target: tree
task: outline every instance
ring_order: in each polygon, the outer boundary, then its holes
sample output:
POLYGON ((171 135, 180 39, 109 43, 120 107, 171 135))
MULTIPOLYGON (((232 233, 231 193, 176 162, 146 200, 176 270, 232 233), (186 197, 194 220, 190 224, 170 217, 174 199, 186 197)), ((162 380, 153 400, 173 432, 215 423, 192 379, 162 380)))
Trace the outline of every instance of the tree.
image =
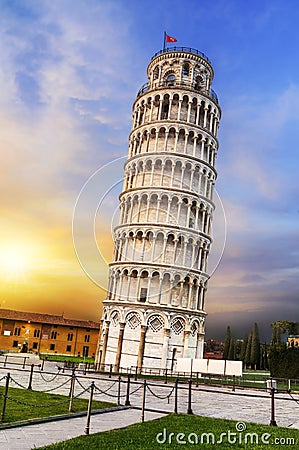
POLYGON ((246 348, 247 350, 248 340, 248 335, 245 335, 242 345, 240 355, 240 360, 244 362, 243 363, 245 362, 246 348))
POLYGON ((235 360, 235 342, 232 338, 230 341, 230 345, 228 353, 228 355, 227 359, 230 360, 235 360))
POLYGON ((255 370, 260 368, 260 345, 259 332, 257 323, 254 323, 254 325, 252 333, 252 337, 250 353, 250 363, 251 365, 255 370))
POLYGON ((247 368, 251 363, 251 355, 252 337, 252 331, 249 336, 246 349, 244 362, 245 364, 245 368, 247 368))
POLYGON ((228 326, 227 329, 225 341, 224 346, 223 355, 223 359, 228 359, 229 349, 230 349, 231 341, 232 340, 230 326, 228 326))

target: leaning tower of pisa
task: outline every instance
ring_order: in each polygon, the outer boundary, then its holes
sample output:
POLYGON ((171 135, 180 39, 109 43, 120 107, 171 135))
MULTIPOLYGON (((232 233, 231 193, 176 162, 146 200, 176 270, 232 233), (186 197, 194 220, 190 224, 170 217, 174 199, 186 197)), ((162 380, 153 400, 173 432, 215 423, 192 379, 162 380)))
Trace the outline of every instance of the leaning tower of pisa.
POLYGON ((114 259, 110 266, 108 290, 103 306, 102 326, 99 341, 98 363, 111 364, 117 372, 120 367, 175 369, 177 357, 201 358, 203 354, 205 311, 205 299, 208 277, 207 260, 211 244, 211 224, 214 207, 213 198, 213 188, 217 174, 214 167, 218 148, 217 134, 221 112, 215 92, 211 88, 214 73, 210 60, 202 53, 192 48, 175 47, 164 49, 153 56, 147 68, 148 81, 139 91, 133 105, 133 119, 129 142, 128 158, 124 168, 124 184, 120 199, 120 216, 119 223, 114 230, 114 259))

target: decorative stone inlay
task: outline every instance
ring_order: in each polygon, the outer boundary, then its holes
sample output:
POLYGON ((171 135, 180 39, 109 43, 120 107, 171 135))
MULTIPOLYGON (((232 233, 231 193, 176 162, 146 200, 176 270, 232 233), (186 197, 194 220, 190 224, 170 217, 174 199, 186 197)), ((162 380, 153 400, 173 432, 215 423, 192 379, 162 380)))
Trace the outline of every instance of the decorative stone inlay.
POLYGON ((148 325, 150 329, 154 332, 158 332, 159 331, 163 328, 164 324, 164 320, 161 316, 157 315, 153 315, 155 316, 150 317, 148 321, 148 325))
POLYGON ((198 331, 198 327, 197 323, 194 322, 191 327, 191 332, 192 336, 195 336, 198 331))
POLYGON ((117 326, 120 320, 120 315, 118 311, 113 311, 111 314, 111 319, 113 326, 117 326))
POLYGON ((171 329, 172 329, 174 333, 178 335, 182 333, 184 329, 184 321, 182 319, 178 318, 177 318, 173 320, 171 324, 171 329))
POLYGON ((136 313, 135 312, 131 312, 127 317, 127 322, 128 326, 132 329, 136 329, 141 323, 141 319, 139 315, 136 313))

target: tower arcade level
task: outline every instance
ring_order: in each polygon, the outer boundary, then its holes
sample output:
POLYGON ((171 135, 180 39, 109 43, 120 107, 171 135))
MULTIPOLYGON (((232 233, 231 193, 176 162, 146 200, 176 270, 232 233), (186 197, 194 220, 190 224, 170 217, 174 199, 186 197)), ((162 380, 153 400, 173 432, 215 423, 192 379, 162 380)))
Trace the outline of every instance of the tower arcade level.
POLYGON ((147 68, 148 81, 139 91, 133 105, 132 129, 129 138, 128 158, 124 168, 124 184, 120 199, 120 216, 119 223, 114 230, 114 259, 110 266, 107 297, 103 305, 102 328, 99 344, 98 362, 113 365, 116 372, 121 367, 175 368, 176 357, 202 357, 203 351, 205 312, 205 297, 208 279, 207 260, 211 245, 211 224, 214 207, 213 190, 217 174, 214 166, 218 148, 217 136, 221 112, 216 94, 211 88, 214 74, 211 63, 205 55, 193 48, 175 48, 165 49, 155 54, 147 68))

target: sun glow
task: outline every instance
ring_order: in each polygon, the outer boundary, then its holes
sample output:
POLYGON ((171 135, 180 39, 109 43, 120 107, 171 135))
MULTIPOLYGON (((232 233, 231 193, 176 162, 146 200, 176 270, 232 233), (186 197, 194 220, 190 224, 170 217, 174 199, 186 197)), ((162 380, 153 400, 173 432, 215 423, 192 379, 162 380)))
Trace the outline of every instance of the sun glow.
POLYGON ((15 245, 17 244, 10 245, 6 244, 5 246, 0 246, 0 270, 2 275, 4 275, 7 280, 14 281, 20 280, 24 279, 26 272, 30 267, 30 253, 26 247, 22 245, 15 245))

